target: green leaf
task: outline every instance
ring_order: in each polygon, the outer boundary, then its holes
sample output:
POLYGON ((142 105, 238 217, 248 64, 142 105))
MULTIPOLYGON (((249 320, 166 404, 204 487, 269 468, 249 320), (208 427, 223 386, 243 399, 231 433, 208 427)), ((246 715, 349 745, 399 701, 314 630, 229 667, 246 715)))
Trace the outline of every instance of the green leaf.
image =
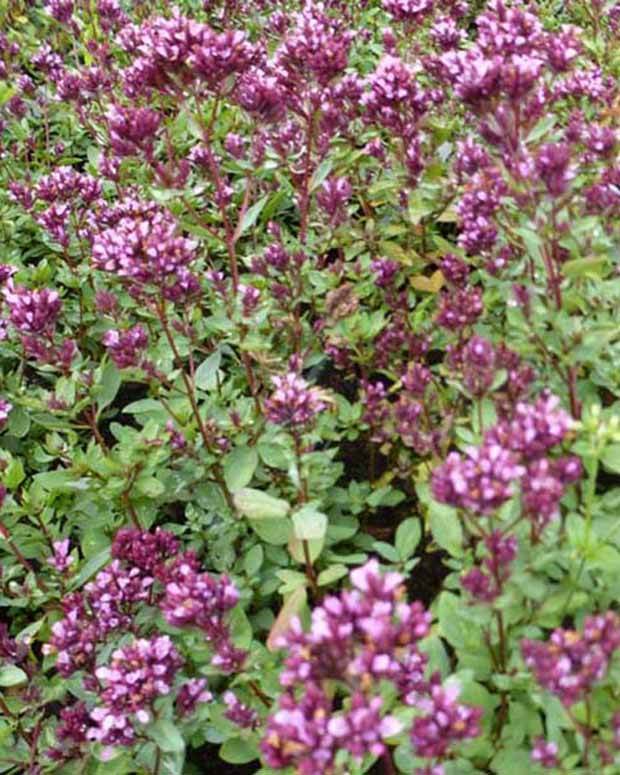
POLYGON ((327 157, 319 166, 315 171, 311 179, 310 186, 310 192, 314 191, 323 184, 329 175, 333 167, 333 161, 327 157))
POLYGON ((604 466, 611 471, 615 473, 620 473, 620 444, 613 444, 606 447, 601 457, 604 466))
POLYGON ((414 554, 421 538, 421 524, 418 518, 413 517, 407 519, 400 524, 397 529, 395 539, 395 544, 396 550, 402 560, 406 560, 414 554))
POLYGON ((194 383, 198 389, 207 391, 217 387, 217 373, 221 363, 222 355, 221 350, 217 349, 202 362, 195 372, 194 377, 194 383))
POLYGON ((76 576, 72 579, 71 586, 72 590, 78 588, 93 576, 104 566, 110 561, 111 555, 111 547, 107 547, 106 549, 102 550, 87 561, 76 576))
POLYGON ((244 516, 251 520, 277 519, 281 519, 287 516, 290 510, 289 504, 282 499, 274 497, 262 491, 251 488, 243 488, 234 494, 233 499, 237 510, 244 516))
POLYGON ((292 522, 288 519, 275 518, 277 519, 263 518, 265 519, 249 519, 250 525, 257 535, 265 542, 274 545, 283 545, 288 543, 292 530, 292 522))
POLYGON ((466 641, 463 625, 458 614, 462 604, 460 598, 452 593, 444 591, 440 595, 437 610, 440 630, 443 637, 453 646, 458 649, 463 647, 466 641))
POLYGON ((230 453, 226 456, 223 467, 224 479, 231 493, 236 493, 246 487, 251 481, 258 464, 258 453, 254 447, 237 447, 230 453))
POLYGON ((19 438, 24 438, 28 433, 31 423, 30 417, 24 410, 19 407, 15 407, 10 413, 8 421, 7 429, 10 434, 19 438))
POLYGON ((162 752, 181 752, 185 750, 185 743, 182 735, 177 727, 172 721, 165 719, 160 719, 151 725, 148 730, 149 737, 158 745, 162 752))
POLYGON ((121 375, 119 370, 113 362, 109 362, 103 369, 100 381, 96 388, 96 399, 97 405, 100 411, 111 404, 114 400, 117 394, 121 384, 121 375))
POLYGON ((261 545, 257 544, 248 552, 244 559, 244 567, 245 573, 249 576, 253 576, 257 574, 262 565, 264 557, 264 551, 261 545))
POLYGON ((250 647, 253 633, 251 624, 246 614, 240 606, 236 606, 230 615, 228 621, 231 637, 235 646, 246 649, 250 647))
POLYGON ((349 570, 346 565, 340 564, 336 564, 329 567, 320 573, 317 580, 318 586, 326 586, 349 574, 349 570))
POLYGON ((28 678, 27 674, 21 669, 15 666, 16 665, 8 665, 0 666, 0 687, 12 687, 27 682, 28 678))
POLYGON ((15 490, 25 478, 25 473, 23 464, 20 458, 13 458, 6 469, 4 476, 4 485, 10 490, 15 490))
POLYGON ((567 277, 588 277, 599 278, 603 276, 608 263, 606 256, 588 256, 582 258, 574 259, 563 263, 561 267, 562 274, 567 277))
POLYGON ((383 558, 393 563, 397 563, 401 559, 399 554, 393 545, 389 543, 381 541, 375 541, 373 544, 373 550, 380 554, 383 558))
POLYGON ((439 546, 447 551, 452 557, 460 557, 463 553, 463 535, 462 526, 455 508, 435 502, 429 503, 429 525, 434 540, 439 546))
POLYGON ((135 480, 135 486, 138 492, 143 495, 150 498, 157 498, 163 495, 166 489, 164 484, 154 476, 142 474, 135 480))
POLYGON ((237 236, 240 237, 249 229, 254 225, 267 202, 269 198, 269 195, 265 195, 251 206, 246 211, 239 226, 237 236))
POLYGON ((292 519, 296 537, 301 540, 319 540, 325 537, 328 524, 328 519, 326 515, 318 510, 311 504, 307 504, 292 515, 292 519))
POLYGON ((219 756, 224 761, 233 764, 244 764, 253 761, 258 758, 258 751, 255 743, 245 738, 240 737, 236 737, 228 740, 222 745, 219 751, 219 756))
POLYGON ((502 751, 495 756, 491 763, 494 772, 499 773, 524 773, 531 772, 532 768, 531 755, 530 751, 521 748, 517 749, 507 749, 502 751))

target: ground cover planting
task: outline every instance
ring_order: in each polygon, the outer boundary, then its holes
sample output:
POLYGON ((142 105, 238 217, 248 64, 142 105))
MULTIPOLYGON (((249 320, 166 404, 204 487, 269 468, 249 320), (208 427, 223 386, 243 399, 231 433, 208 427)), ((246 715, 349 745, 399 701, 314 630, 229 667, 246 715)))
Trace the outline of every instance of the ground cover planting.
POLYGON ((179 0, 177 5, 136 0, 0 0, 0 773, 81 775, 331 775, 618 774, 620 767, 620 6, 615 0, 324 0, 179 0))

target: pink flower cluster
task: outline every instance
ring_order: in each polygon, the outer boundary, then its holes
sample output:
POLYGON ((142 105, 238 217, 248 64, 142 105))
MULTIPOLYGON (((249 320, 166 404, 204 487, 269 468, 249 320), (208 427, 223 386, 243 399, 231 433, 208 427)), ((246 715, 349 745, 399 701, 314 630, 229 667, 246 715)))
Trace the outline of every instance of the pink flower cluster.
POLYGON ((294 766, 297 772, 307 775, 332 772, 335 754, 343 748, 358 760, 367 754, 380 755, 386 750, 386 739, 400 733, 402 726, 393 716, 385 713, 381 697, 374 693, 382 680, 392 682, 401 700, 417 708, 422 714, 415 721, 411 734, 416 753, 423 757, 443 757, 451 743, 480 734, 477 724, 481 711, 456 704, 454 694, 444 694, 435 675, 429 681, 424 678, 427 658, 418 648, 418 642, 429 633, 431 617, 418 602, 410 604, 403 600, 403 577, 397 573, 381 573, 375 559, 350 573, 353 589, 324 599, 313 611, 310 630, 304 631, 299 620, 294 620, 288 633, 281 639, 280 646, 286 650, 285 665, 279 679, 286 692, 280 698, 278 710, 269 718, 261 749, 268 765, 276 769, 294 766), (328 685, 345 686, 349 697, 342 703, 327 690, 328 685), (441 746, 433 742, 441 738, 441 746))
POLYGON ((272 379, 276 389, 265 402, 265 413, 268 420, 279 425, 294 426, 302 426, 308 424, 318 414, 326 408, 327 404, 318 389, 309 386, 305 379, 295 372, 292 371, 282 376, 277 376, 272 379))
POLYGON ((236 648, 232 645, 228 626, 225 621, 225 615, 238 603, 239 595, 237 589, 225 575, 217 579, 208 573, 200 571, 196 559, 190 553, 178 557, 166 570, 164 578, 166 588, 159 604, 166 621, 171 625, 179 628, 192 627, 199 629, 216 651, 212 664, 223 672, 228 673, 239 669, 247 655, 245 651, 236 648))
POLYGON ((123 73, 123 84, 126 94, 131 97, 147 94, 153 90, 175 93, 180 89, 189 88, 216 90, 222 87, 227 78, 240 75, 249 68, 259 54, 259 50, 248 41, 246 34, 240 31, 227 30, 219 33, 207 25, 184 16, 176 8, 170 18, 156 17, 138 26, 129 24, 120 31, 119 39, 125 50, 135 55, 133 62, 123 73))
POLYGON ((525 639, 521 645, 522 652, 525 663, 532 671, 540 685, 558 697, 564 706, 570 706, 584 698, 592 689, 594 685, 602 680, 607 673, 611 659, 620 646, 620 620, 616 614, 610 611, 604 614, 587 617, 584 622, 582 631, 559 629, 555 629, 547 643, 525 639))
POLYGON ((148 334, 142 326, 138 325, 124 331, 120 331, 115 329, 108 330, 104 335, 102 340, 116 366, 120 369, 140 366, 142 361, 142 355, 148 344, 148 334))
POLYGON ((199 286, 197 278, 187 268, 195 259, 196 243, 178 235, 178 226, 171 214, 161 209, 145 205, 141 214, 123 215, 112 225, 95 234, 92 249, 93 264, 96 268, 112 273, 128 282, 131 292, 137 295, 143 294, 145 286, 154 285, 160 289, 164 297, 172 301, 179 302, 198 291, 199 286))
POLYGON ((546 458, 548 453, 567 438, 573 424, 569 415, 559 407, 559 398, 544 392, 534 405, 519 401, 515 406, 511 417, 501 421, 486 432, 481 446, 468 448, 464 454, 451 452, 444 463, 433 472, 432 491, 437 500, 479 515, 488 515, 492 513, 521 490, 524 514, 529 517, 537 534, 558 515, 559 503, 568 485, 576 481, 581 476, 581 465, 576 457, 546 458))
MULTIPOLYGON (((82 670, 84 689, 96 694, 95 707, 89 711, 83 702, 63 710, 57 732, 58 745, 47 753, 59 762, 77 755, 86 741, 97 741, 107 747, 134 745, 138 737, 137 725, 152 721, 154 701, 172 692, 183 661, 169 636, 156 632, 147 638, 138 637, 137 604, 157 605, 170 624, 181 627, 192 626, 199 628, 214 650, 213 666, 225 672, 240 668, 246 653, 234 648, 224 616, 238 601, 238 592, 226 577, 217 579, 199 570, 199 563, 192 553, 179 554, 179 543, 172 534, 159 528, 151 532, 131 528, 119 530, 112 546, 112 562, 97 574, 81 593, 67 594, 62 603, 64 618, 53 624, 51 641, 43 648, 46 654, 57 653, 56 668, 64 678, 82 670), (98 663, 111 635, 132 632, 133 641, 114 650, 105 664, 98 663)), ((182 717, 191 714, 198 704, 212 700, 205 678, 192 678, 180 684, 175 699, 177 710, 182 717)), ((52 562, 65 568, 69 541, 62 541, 52 562)))
POLYGON ((158 697, 167 695, 171 692, 176 673, 184 663, 168 636, 157 636, 150 639, 136 639, 130 645, 114 650, 109 664, 97 668, 95 674, 101 685, 99 696, 101 703, 91 712, 90 717, 96 724, 89 729, 88 737, 107 746, 132 745, 136 734, 134 723, 146 724, 152 719, 152 704, 158 697))
POLYGON ((503 535, 500 530, 494 530, 484 538, 484 544, 487 554, 482 564, 482 568, 476 567, 466 573, 461 579, 462 586, 477 600, 487 602, 493 601, 502 591, 504 584, 510 576, 510 567, 517 555, 518 547, 517 539, 510 535, 503 535))
MULTIPOLYGON (((130 629, 139 604, 147 602, 158 605, 169 622, 176 626, 194 625, 202 629, 215 651, 213 663, 228 672, 241 662, 245 654, 235 649, 231 642, 224 616, 238 601, 236 589, 226 577, 218 579, 199 571, 199 562, 192 553, 178 554, 178 540, 170 533, 159 528, 152 532, 126 528, 119 531, 112 545, 112 561, 98 573, 92 581, 85 585, 83 592, 69 594, 63 601, 64 618, 53 624, 51 640, 45 647, 46 653, 57 653, 56 668, 66 678, 80 669, 92 674, 99 648, 114 631, 130 629)), ((85 684, 90 685, 93 678, 85 675, 85 684)))

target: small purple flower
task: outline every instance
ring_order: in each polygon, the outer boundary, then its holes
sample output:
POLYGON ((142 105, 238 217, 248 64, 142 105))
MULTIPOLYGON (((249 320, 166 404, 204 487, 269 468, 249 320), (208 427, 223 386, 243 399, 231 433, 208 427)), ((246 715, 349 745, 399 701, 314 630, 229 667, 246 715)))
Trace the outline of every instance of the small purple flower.
POLYGON ((154 532, 132 528, 124 528, 118 531, 112 544, 111 554, 114 559, 121 560, 132 566, 138 568, 148 575, 155 575, 166 560, 175 556, 179 548, 179 543, 175 536, 170 532, 158 527, 154 532))
POLYGON ((610 611, 604 614, 586 617, 582 633, 574 630, 555 629, 548 643, 531 640, 522 640, 521 649, 526 666, 531 669, 538 683, 560 699, 563 704, 568 707, 579 701, 590 692, 593 686, 606 676, 611 656, 620 648, 620 621, 615 613, 610 611))
POLYGON ((115 329, 108 330, 104 335, 102 340, 116 366, 120 369, 132 367, 137 367, 141 365, 144 350, 148 347, 148 334, 142 326, 138 325, 124 331, 120 331, 115 329))
POLYGON ((320 390, 310 386, 301 376, 294 372, 290 372, 282 376, 272 377, 276 389, 265 402, 265 413, 268 420, 274 424, 290 426, 304 426, 314 419, 316 415, 326 409, 328 404, 320 390))
MULTIPOLYGON (((170 693, 175 676, 183 661, 168 636, 157 636, 150 639, 137 639, 132 644, 115 650, 108 665, 97 668, 96 675, 103 687, 100 695, 103 705, 118 714, 134 717, 141 723, 147 723, 151 717, 151 706, 156 698, 170 693)), ((103 724, 92 737, 105 742, 106 730, 103 724)))
POLYGON ((539 764, 546 769, 554 769, 559 766, 558 753, 558 745, 554 742, 547 742, 544 737, 539 737, 534 742, 531 754, 532 761, 539 764))
POLYGON ((258 714, 253 709, 241 702, 235 694, 231 691, 226 691, 222 697, 227 707, 224 716, 233 723, 241 728, 252 729, 258 724, 258 714))
POLYGON ((54 327, 62 305, 58 292, 47 289, 37 290, 30 290, 20 286, 15 286, 10 279, 2 292, 9 308, 9 314, 11 322, 18 331, 25 334, 42 334, 50 333, 54 327))
POLYGON ((348 179, 343 177, 334 177, 326 180, 317 195, 317 204, 330 216, 330 222, 333 226, 337 226, 345 220, 346 214, 345 207, 352 194, 352 187, 348 179))
POLYGON ((553 447, 560 444, 566 439, 574 424, 569 414, 560 407, 560 398, 545 391, 534 404, 518 402, 514 408, 512 419, 498 424, 488 431, 485 437, 486 441, 504 446, 520 456, 526 461, 537 459, 544 455, 553 447))
POLYGON ((60 720, 55 731, 56 737, 60 745, 50 749, 45 753, 53 760, 60 761, 72 758, 79 755, 81 747, 88 742, 88 731, 91 725, 91 719, 85 703, 80 701, 61 709, 60 714, 60 720))
POLYGON ((480 448, 470 447, 464 456, 455 452, 450 453, 443 464, 433 472, 431 487, 434 496, 438 501, 482 515, 491 514, 514 495, 516 485, 526 471, 515 455, 498 444, 486 444, 480 448))
POLYGON ((570 181, 576 173, 571 167, 571 147, 567 144, 558 143, 544 145, 539 149, 536 161, 536 169, 551 195, 557 197, 566 192, 570 181))
POLYGON ((466 287, 450 293, 443 293, 440 299, 439 308, 436 320, 439 325, 450 330, 457 331, 467 326, 473 325, 483 312, 482 291, 478 288, 466 287))
POLYGON ((371 271, 375 274, 377 287, 385 288, 389 287, 393 282, 401 266, 397 261, 385 258, 381 258, 372 261, 371 266, 371 271))
POLYGON ((111 105, 106 116, 110 135, 110 146, 116 157, 122 157, 136 155, 141 151, 152 152, 152 147, 162 120, 161 114, 148 108, 128 108, 118 105, 111 105))
POLYGON ((70 543, 69 539, 53 541, 54 551, 54 556, 48 560, 48 563, 60 573, 65 573, 72 564, 72 559, 69 554, 70 548, 70 543))
POLYGON ((435 758, 443 757, 452 743, 480 736, 480 720, 483 713, 482 709, 458 703, 459 688, 455 685, 444 688, 439 685, 433 685, 430 698, 420 699, 415 706, 427 715, 414 719, 411 735, 411 740, 415 751, 420 757, 435 758))
POLYGON ((8 420, 9 415, 13 408, 13 406, 10 402, 3 398, 0 398, 0 430, 5 427, 8 420))
POLYGON ((207 688, 207 680, 203 678, 195 678, 188 681, 182 685, 177 695, 176 702, 176 708, 178 713, 182 716, 186 716, 192 714, 195 710, 198 704, 209 702, 213 699, 213 695, 207 688))
POLYGON ((353 696, 350 707, 343 714, 333 716, 328 723, 327 730, 333 737, 338 745, 351 753, 353 757, 359 760, 368 753, 374 756, 381 756, 386 750, 384 739, 397 735, 404 726, 393 716, 381 716, 380 712, 383 702, 380 697, 367 698, 363 693, 359 692, 353 696))
POLYGON ((74 8, 73 0, 48 0, 46 6, 51 16, 58 21, 65 24, 71 20, 73 14, 74 8))
POLYGON ((397 21, 404 22, 413 22, 417 24, 421 23, 425 17, 429 15, 433 10, 434 0, 383 0, 382 4, 384 9, 394 17, 397 21))

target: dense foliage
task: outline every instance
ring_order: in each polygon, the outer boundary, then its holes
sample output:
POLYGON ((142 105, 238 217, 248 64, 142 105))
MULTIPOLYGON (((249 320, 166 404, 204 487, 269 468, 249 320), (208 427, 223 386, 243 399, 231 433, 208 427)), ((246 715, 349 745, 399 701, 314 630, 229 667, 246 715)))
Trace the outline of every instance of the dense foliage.
POLYGON ((620 482, 620 164, 620 3, 607 0, 367 0, 180 1, 180 6, 126 0, 0 0, 0 501, 0 773, 256 773, 428 775, 620 772, 620 482))

